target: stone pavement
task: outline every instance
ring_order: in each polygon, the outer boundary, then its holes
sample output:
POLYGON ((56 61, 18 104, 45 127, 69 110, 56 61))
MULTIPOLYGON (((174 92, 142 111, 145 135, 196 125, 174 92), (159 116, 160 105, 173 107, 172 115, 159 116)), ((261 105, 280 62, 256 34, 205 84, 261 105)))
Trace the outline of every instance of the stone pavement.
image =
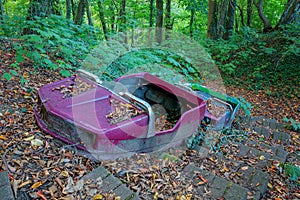
POLYGON ((5 171, 0 173, 0 199, 3 200, 13 200, 15 199, 14 196, 10 183, 10 181, 8 177, 8 173, 5 171))
MULTIPOLYGON (((96 180, 100 178, 102 179, 102 191, 106 193, 113 193, 122 200, 139 200, 140 198, 132 191, 125 186, 120 180, 116 178, 111 174, 102 166, 100 166, 89 173, 82 177, 83 182, 85 182, 89 180, 96 180)), ((0 173, 0 200, 15 200, 14 196, 10 183, 7 172, 5 171, 0 173)))
MULTIPOLYGON (((290 135, 285 132, 284 125, 277 122, 276 120, 262 116, 260 117, 250 117, 252 118, 242 117, 239 119, 241 124, 249 130, 253 130, 248 133, 247 138, 238 142, 232 142, 222 145, 220 155, 209 155, 211 159, 207 159, 208 157, 209 148, 204 145, 199 145, 194 148, 199 153, 198 157, 202 159, 200 163, 190 163, 184 170, 185 180, 192 182, 197 186, 196 192, 193 196, 200 199, 223 199, 230 200, 263 199, 268 189, 268 183, 271 178, 267 172, 268 167, 275 163, 285 163, 288 155, 287 148, 290 143, 290 135), (205 184, 195 182, 196 179, 199 182, 199 175, 208 181, 205 184), (219 171, 224 171, 221 178, 219 171), (225 168, 222 164, 227 163, 225 168), (231 177, 232 174, 237 175, 231 177), (210 168, 205 167, 210 165, 210 168)), ((243 130, 243 127, 238 127, 238 129, 243 130)))
POLYGON ((121 183, 121 181, 108 172, 109 171, 102 166, 100 166, 89 173, 83 177, 82 178, 83 182, 85 182, 89 180, 96 180, 100 178, 102 179, 102 188, 103 192, 108 193, 112 192, 113 193, 114 193, 116 197, 120 197, 123 200, 138 200, 140 199, 134 192, 127 188, 125 184, 121 183))

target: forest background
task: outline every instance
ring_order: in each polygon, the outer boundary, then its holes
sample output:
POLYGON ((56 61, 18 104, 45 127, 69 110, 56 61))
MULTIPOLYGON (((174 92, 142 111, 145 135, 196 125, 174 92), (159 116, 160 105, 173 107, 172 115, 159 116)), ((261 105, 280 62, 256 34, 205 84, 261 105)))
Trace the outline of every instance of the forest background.
MULTIPOLYGON (((294 106, 299 99, 299 55, 300 51, 299 44, 299 17, 300 7, 299 0, 208 0, 92 0, 0 0, 0 39, 13 41, 12 49, 15 53, 15 57, 9 68, 0 74, 2 78, 9 81, 14 77, 19 77, 21 86, 30 81, 30 76, 42 68, 59 72, 61 76, 69 76, 75 70, 82 66, 82 62, 93 48, 116 33, 125 32, 129 33, 138 28, 163 28, 167 31, 174 31, 184 34, 203 46, 209 53, 221 72, 223 80, 228 87, 232 86, 241 92, 250 90, 252 96, 259 96, 250 103, 260 104, 258 99, 262 96, 274 99, 285 99, 276 104, 282 105, 271 105, 273 111, 284 104, 287 108, 279 114, 279 118, 288 121, 299 118, 300 107, 294 106), (32 74, 25 75, 17 71, 25 65, 32 65, 32 74)), ((176 57, 172 59, 156 59, 167 55, 152 52, 147 59, 178 67, 180 72, 187 76, 193 76, 190 68, 182 69, 186 66, 176 57)), ((164 36, 156 33, 155 39, 158 43, 162 41, 164 36)), ((259 114, 274 115, 278 118, 276 111, 259 114)), ((136 62, 136 57, 130 57, 136 62)))

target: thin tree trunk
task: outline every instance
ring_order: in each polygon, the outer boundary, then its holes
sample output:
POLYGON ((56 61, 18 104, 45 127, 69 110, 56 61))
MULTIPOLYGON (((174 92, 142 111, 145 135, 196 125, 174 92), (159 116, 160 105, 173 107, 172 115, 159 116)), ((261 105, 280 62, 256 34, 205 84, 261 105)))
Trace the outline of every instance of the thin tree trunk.
POLYGON ((171 0, 167 0, 166 5, 165 21, 165 29, 166 27, 165 39, 168 40, 169 38, 169 31, 172 30, 172 25, 173 27, 172 23, 171 14, 171 0))
POLYGON ((229 2, 229 0, 223 0, 220 4, 220 17, 218 31, 219 36, 222 37, 225 31, 225 23, 228 10, 229 2))
POLYGON ((2 0, 0 0, 0 20, 3 20, 4 12, 4 8, 2 0))
POLYGON ((111 12, 111 16, 110 20, 111 24, 111 32, 114 32, 115 30, 115 23, 116 19, 115 12, 115 8, 114 1, 111 1, 110 5, 109 3, 109 8, 111 12))
POLYGON ((276 26, 277 29, 280 25, 285 25, 291 23, 293 23, 300 20, 300 0, 289 0, 286 5, 281 17, 279 21, 276 26))
POLYGON ((237 16, 235 19, 235 32, 237 32, 238 34, 239 30, 239 25, 238 21, 239 23, 237 16))
POLYGON ((226 23, 226 28, 225 26, 226 31, 223 37, 224 39, 228 40, 231 35, 234 28, 235 16, 236 7, 237 3, 236 0, 231 0, 229 3, 227 18, 226 23))
POLYGON ((81 25, 83 22, 85 7, 86 0, 80 0, 78 5, 76 15, 74 21, 75 24, 81 25))
POLYGON ((171 30, 172 28, 171 12, 171 0, 167 0, 166 5, 166 9, 165 22, 166 22, 165 26, 167 30, 171 30))
POLYGON ((28 8, 27 20, 34 20, 35 15, 36 16, 41 17, 49 16, 51 14, 55 14, 59 11, 56 10, 54 5, 56 4, 55 0, 31 0, 30 3, 29 10, 28 8))
POLYGON ((156 0, 156 36, 155 34, 156 42, 159 44, 161 44, 162 40, 163 30, 162 32, 163 24, 163 0, 156 0))
POLYGON ((106 24, 104 14, 103 0, 98 0, 98 3, 99 15, 102 26, 102 31, 103 29, 104 36, 107 41, 108 37, 107 33, 108 33, 106 24))
POLYGON ((209 0, 208 3, 208 21, 207 38, 213 39, 217 39, 218 38, 217 29, 218 20, 217 17, 217 4, 216 0, 209 0))
POLYGON ((66 0, 66 19, 71 19, 71 0, 66 0))
MULTIPOLYGON (((57 10, 55 4, 56 6, 57 1, 55 0, 30 0, 30 5, 27 14, 26 20, 35 20, 35 16, 41 17, 45 17, 50 15, 51 14, 56 14, 60 13, 57 10)), ((28 28, 24 28, 23 30, 23 34, 31 34, 35 32, 28 28)))
POLYGON ((86 0, 86 11, 88 20, 88 24, 91 26, 93 26, 93 24, 91 14, 89 3, 89 2, 90 1, 86 0))
POLYGON ((149 23, 149 27, 152 28, 153 26, 153 16, 154 4, 154 0, 150 0, 150 12, 149 23))
POLYGON ((126 0, 122 0, 121 3, 120 16, 119 14, 120 18, 120 23, 119 32, 123 32, 124 35, 123 36, 124 43, 128 43, 127 35, 126 30, 126 0))
POLYGON ((250 27, 252 18, 252 0, 248 0, 247 3, 247 22, 246 23, 248 27, 250 27))
POLYGON ((237 6, 240 12, 241 22, 242 26, 245 26, 244 19, 244 15, 243 10, 239 5, 237 6))
POLYGON ((75 7, 74 0, 71 0, 71 5, 72 11, 73 21, 75 21, 76 11, 75 13, 76 8, 75 7))
POLYGON ((264 32, 268 32, 268 31, 272 30, 272 27, 269 20, 268 19, 265 15, 263 11, 263 0, 258 0, 258 2, 255 1, 257 0, 254 0, 254 4, 258 10, 259 16, 263 22, 264 26, 264 32))
POLYGON ((195 9, 193 8, 191 8, 190 20, 189 29, 190 27, 189 33, 190 31, 190 36, 192 39, 193 36, 193 32, 194 28, 193 25, 194 27, 195 15, 195 9))
POLYGON ((126 26, 126 0, 122 0, 121 3, 120 16, 119 14, 120 22, 120 26, 119 31, 121 32, 125 30, 126 26))

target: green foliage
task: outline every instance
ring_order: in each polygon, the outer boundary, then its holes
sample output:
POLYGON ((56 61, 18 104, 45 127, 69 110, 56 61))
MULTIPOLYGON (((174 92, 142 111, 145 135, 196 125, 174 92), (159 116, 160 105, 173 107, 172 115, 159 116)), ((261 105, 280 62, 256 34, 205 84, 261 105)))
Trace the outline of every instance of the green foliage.
POLYGON ((296 131, 300 131, 300 122, 295 121, 293 118, 287 119, 289 118, 285 117, 284 116, 283 121, 290 124, 287 125, 287 128, 292 129, 296 131))
POLYGON ((201 126, 199 126, 197 131, 190 137, 186 139, 186 144, 189 149, 193 149, 197 146, 195 145, 199 145, 204 141, 206 133, 203 130, 201 126))
POLYGON ((245 115, 249 116, 251 115, 251 111, 252 107, 251 103, 247 101, 242 97, 240 96, 238 99, 240 103, 240 108, 244 111, 245 115))
POLYGON ((299 69, 298 62, 300 58, 300 50, 299 33, 300 31, 299 24, 291 24, 271 33, 265 34, 258 33, 253 29, 246 27, 241 28, 240 33, 234 33, 230 40, 225 41, 221 39, 216 41, 207 40, 206 46, 222 73, 225 83, 253 90, 263 90, 268 91, 268 95, 276 97, 283 95, 293 98, 300 96, 299 91, 295 88, 299 88, 300 79, 295 69, 299 69))
POLYGON ((4 73, 2 76, 2 78, 7 79, 5 80, 10 81, 12 77, 13 76, 9 73, 4 73))
POLYGON ((225 129, 217 131, 213 130, 209 126, 204 129, 200 126, 199 126, 197 131, 190 137, 186 139, 186 144, 189 149, 193 149, 198 145, 204 144, 212 150, 217 151, 225 144, 233 141, 238 142, 247 138, 248 133, 246 131, 242 131, 230 129, 225 129), (209 133, 212 132, 212 134, 209 133))
POLYGON ((26 60, 32 63, 35 68, 41 67, 53 70, 60 69, 61 75, 64 76, 69 76, 70 74, 69 70, 77 69, 81 65, 81 61, 84 59, 90 48, 94 46, 99 38, 96 38, 90 35, 90 31, 96 34, 97 30, 91 28, 87 26, 78 27, 71 22, 60 16, 52 15, 46 18, 36 17, 34 21, 27 21, 27 24, 23 28, 30 30, 31 34, 21 36, 21 42, 15 44, 14 47, 16 51, 16 64, 20 63, 26 60))
POLYGON ((141 49, 136 51, 132 51, 124 55, 119 57, 115 60, 107 67, 106 71, 101 78, 108 80, 112 80, 123 75, 130 70, 131 74, 136 67, 138 70, 143 71, 141 68, 154 74, 161 75, 160 72, 162 72, 162 68, 164 68, 168 71, 171 78, 174 78, 172 71, 174 71, 182 75, 189 81, 197 80, 201 79, 201 76, 196 68, 189 62, 182 57, 176 54, 169 51, 158 49, 144 48, 146 49, 141 49))
POLYGON ((297 182, 298 185, 300 185, 300 181, 298 180, 300 177, 300 168, 297 166, 289 164, 291 163, 287 163, 285 164, 281 164, 281 168, 282 166, 285 170, 285 174, 289 176, 290 180, 297 182))

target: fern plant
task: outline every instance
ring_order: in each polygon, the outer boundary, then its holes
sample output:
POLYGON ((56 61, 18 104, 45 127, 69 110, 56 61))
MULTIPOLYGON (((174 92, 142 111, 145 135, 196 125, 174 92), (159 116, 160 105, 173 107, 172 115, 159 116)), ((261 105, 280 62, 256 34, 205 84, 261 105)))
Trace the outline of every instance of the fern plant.
POLYGON ((46 18, 36 17, 34 21, 28 21, 24 28, 31 30, 32 34, 25 35, 21 37, 21 42, 15 44, 14 47, 16 51, 16 64, 20 63, 26 60, 32 63, 35 68, 43 67, 52 70, 60 70, 61 76, 69 76, 70 72, 69 71, 80 67, 82 61, 93 46, 96 45, 100 38, 95 37, 97 29, 91 29, 91 27, 85 26, 77 27, 79 26, 73 24, 73 22, 65 19, 63 16, 52 15, 46 18), (95 34, 89 35, 92 30, 95 34))

